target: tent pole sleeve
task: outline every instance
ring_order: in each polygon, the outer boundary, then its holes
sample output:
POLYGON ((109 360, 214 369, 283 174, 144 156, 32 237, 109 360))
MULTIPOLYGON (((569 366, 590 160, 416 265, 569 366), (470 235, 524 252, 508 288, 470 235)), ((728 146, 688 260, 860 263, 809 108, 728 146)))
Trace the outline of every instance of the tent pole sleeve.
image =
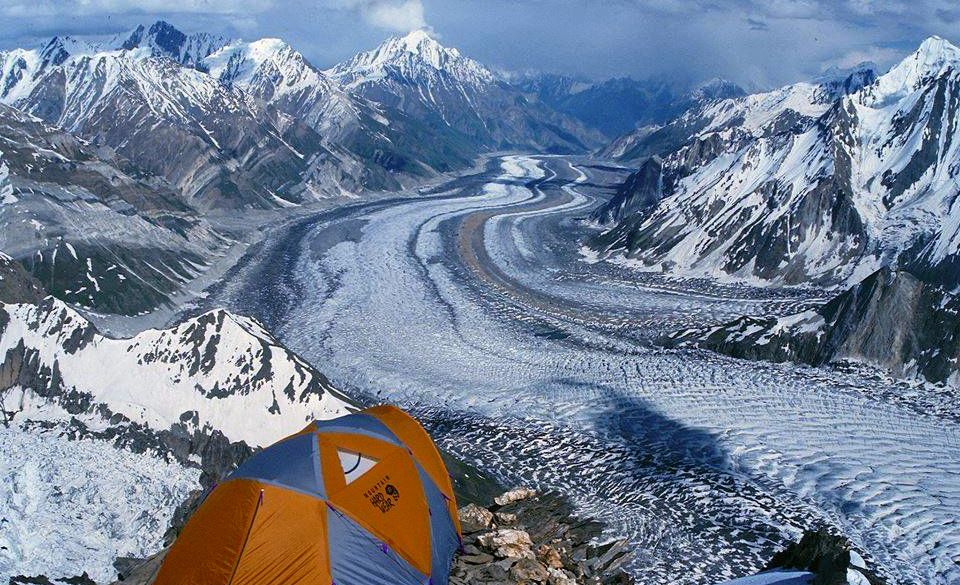
POLYGON ((232 585, 248 541, 258 513, 264 498, 264 492, 261 488, 257 503, 241 547, 234 567, 227 585, 232 585))

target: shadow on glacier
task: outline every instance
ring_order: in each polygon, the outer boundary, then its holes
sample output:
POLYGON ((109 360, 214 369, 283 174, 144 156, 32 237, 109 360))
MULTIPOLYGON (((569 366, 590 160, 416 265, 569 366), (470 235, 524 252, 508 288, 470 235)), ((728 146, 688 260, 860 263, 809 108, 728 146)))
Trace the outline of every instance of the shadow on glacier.
MULTIPOLYGON (((515 465, 506 465, 503 470, 490 469, 508 481, 534 478, 562 480, 561 475, 568 473, 584 477, 581 473, 614 473, 624 478, 647 472, 658 473, 676 469, 721 471, 729 468, 729 456, 712 433, 684 425, 657 412, 641 399, 629 396, 613 388, 566 379, 554 380, 544 386, 538 411, 524 412, 520 409, 506 416, 489 416, 476 412, 438 408, 426 404, 408 405, 437 439, 486 463, 499 462, 499 449, 517 459, 519 455, 535 459, 542 455, 542 460, 519 462, 523 477, 512 477, 515 465), (597 396, 589 408, 578 407, 575 412, 564 414, 563 402, 572 392, 580 397, 597 396), (550 469, 538 472, 535 468, 538 464, 550 469)), ((536 390, 528 387, 525 393, 536 390)))

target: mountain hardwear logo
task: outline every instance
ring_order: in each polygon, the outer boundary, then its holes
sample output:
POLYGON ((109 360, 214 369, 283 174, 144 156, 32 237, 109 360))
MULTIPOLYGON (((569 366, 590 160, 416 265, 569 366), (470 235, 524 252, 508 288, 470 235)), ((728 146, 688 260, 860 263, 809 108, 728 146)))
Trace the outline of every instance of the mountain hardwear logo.
POLYGON ((386 476, 376 483, 374 487, 368 490, 364 494, 373 505, 381 511, 381 513, 385 513, 392 509, 399 500, 399 490, 392 484, 387 483, 390 478, 386 476))

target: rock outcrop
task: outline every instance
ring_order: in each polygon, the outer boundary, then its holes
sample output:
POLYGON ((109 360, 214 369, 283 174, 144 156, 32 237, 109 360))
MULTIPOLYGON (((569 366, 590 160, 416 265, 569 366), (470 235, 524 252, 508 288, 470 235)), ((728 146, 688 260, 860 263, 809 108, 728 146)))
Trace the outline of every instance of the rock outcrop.
POLYGON ((603 224, 618 221, 624 218, 641 212, 656 205, 663 196, 663 170, 662 161, 657 157, 652 157, 641 165, 640 169, 630 175, 618 189, 611 199, 592 213, 591 218, 603 224))
POLYGON ((886 581, 868 569, 860 554, 853 550, 850 543, 846 538, 833 534, 822 528, 818 530, 806 532, 799 542, 790 545, 775 555, 764 569, 768 571, 787 569, 807 570, 815 575, 811 585, 886 585, 886 581))
POLYGON ((868 363, 905 378, 922 377, 931 382, 957 384, 960 359, 960 298, 944 289, 921 281, 907 272, 882 268, 815 310, 779 317, 742 317, 716 327, 684 330, 660 339, 661 344, 670 347, 700 347, 735 357, 779 362, 792 361, 816 366, 839 361, 868 363))
POLYGON ((38 303, 45 295, 43 288, 38 281, 25 271, 21 265, 10 257, 0 252, 0 303, 38 303))
POLYGON ((517 488, 496 497, 494 505, 488 509, 472 503, 459 509, 464 535, 462 552, 455 560, 450 579, 450 585, 535 585, 625 584, 634 582, 621 568, 631 557, 625 540, 601 545, 593 543, 601 533, 601 524, 576 518, 569 502, 557 494, 540 494, 527 488, 517 488))

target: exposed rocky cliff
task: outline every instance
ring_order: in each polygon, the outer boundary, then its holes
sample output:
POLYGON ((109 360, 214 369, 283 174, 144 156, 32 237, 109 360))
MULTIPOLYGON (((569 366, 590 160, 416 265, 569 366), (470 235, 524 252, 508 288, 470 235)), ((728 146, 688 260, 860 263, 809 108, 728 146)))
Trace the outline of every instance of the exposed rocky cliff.
POLYGON ((640 169, 628 176, 626 180, 619 186, 611 199, 592 213, 591 218, 603 224, 618 221, 626 217, 641 213, 655 206, 663 196, 663 170, 662 161, 657 157, 652 157, 641 165, 640 169))
POLYGON ((844 360, 872 364, 901 377, 918 376, 930 381, 957 384, 960 361, 960 298, 942 288, 921 281, 909 273, 883 268, 816 309, 782 317, 743 317, 717 327, 682 331, 661 339, 662 344, 673 347, 701 347, 736 357, 780 362, 789 361, 818 365, 844 360))

